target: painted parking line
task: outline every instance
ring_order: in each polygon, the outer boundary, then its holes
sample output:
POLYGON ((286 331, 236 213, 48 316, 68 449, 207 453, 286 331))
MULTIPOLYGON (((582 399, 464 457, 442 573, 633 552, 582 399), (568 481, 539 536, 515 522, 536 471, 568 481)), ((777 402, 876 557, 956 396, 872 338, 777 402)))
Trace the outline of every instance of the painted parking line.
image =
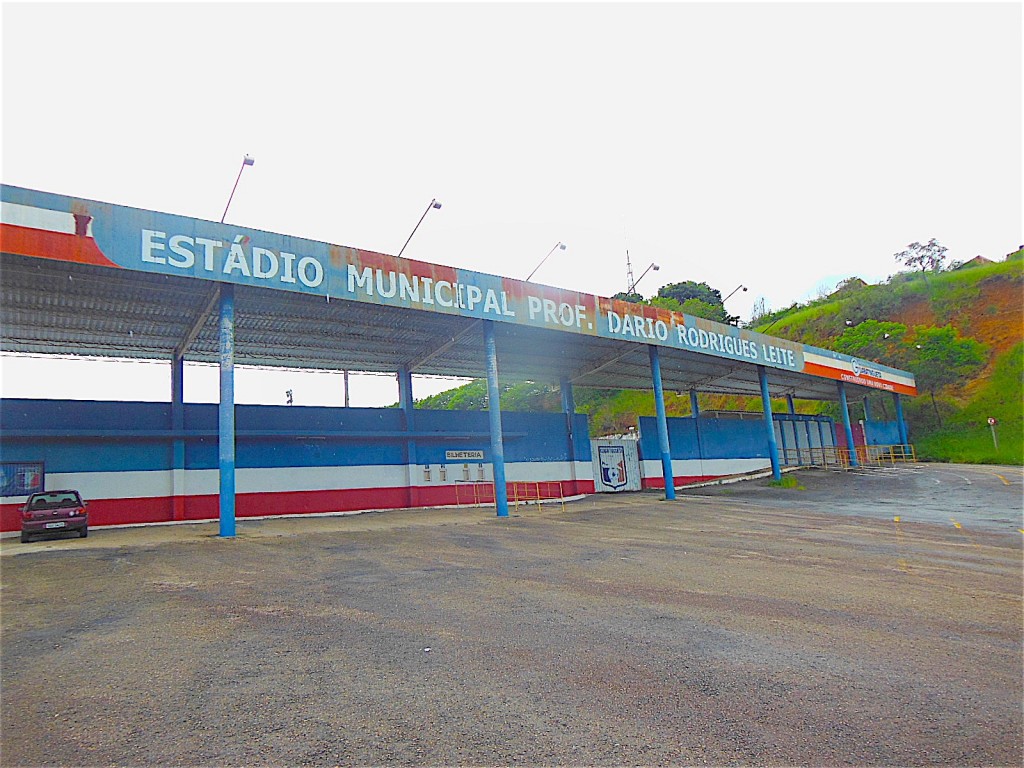
POLYGON ((980 546, 975 540, 973 536, 969 534, 967 530, 963 528, 962 524, 954 518, 951 517, 949 518, 953 525, 957 530, 961 531, 970 543, 976 548, 980 548, 980 546))
POLYGON ((996 477, 998 477, 1003 483, 1003 484, 1008 486, 1012 484, 1002 475, 997 473, 994 473, 996 477))

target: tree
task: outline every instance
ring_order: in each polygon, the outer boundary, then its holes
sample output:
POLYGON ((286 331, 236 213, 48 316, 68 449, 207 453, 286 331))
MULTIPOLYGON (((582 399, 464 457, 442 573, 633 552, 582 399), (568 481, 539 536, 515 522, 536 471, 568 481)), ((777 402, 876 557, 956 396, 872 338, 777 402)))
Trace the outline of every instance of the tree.
POLYGON ((417 407, 436 410, 486 410, 487 398, 487 385, 484 379, 476 379, 461 386, 424 398, 416 403, 417 407))
POLYGON ((721 304, 716 305, 708 303, 696 298, 691 298, 682 303, 682 311, 687 314, 697 317, 701 317, 723 323, 734 324, 739 320, 739 316, 730 316, 721 304))
POLYGON ((732 316, 725 310, 721 292, 704 282, 685 281, 680 283, 668 284, 659 289, 657 299, 652 299, 650 303, 661 306, 665 304, 655 304, 660 300, 673 300, 681 306, 681 311, 687 314, 733 325, 737 324, 740 316, 732 316))
POLYGON ((722 304, 719 291, 712 289, 704 283, 699 284, 690 281, 663 287, 652 299, 644 299, 640 294, 620 292, 610 298, 656 307, 733 325, 739 321, 739 317, 729 315, 722 304), (711 301, 696 296, 680 299, 676 296, 686 296, 689 292, 705 297, 711 301), (677 286, 690 286, 676 291, 677 286), (671 297, 665 293, 672 293, 671 297))
POLYGON ((907 329, 904 324, 893 322, 881 322, 874 320, 867 320, 847 328, 835 339, 832 345, 835 350, 849 355, 898 367, 905 364, 908 356, 905 340, 907 329))
POLYGON ((665 298, 673 298, 683 305, 689 299, 698 299, 710 305, 723 305, 723 300, 720 291, 712 288, 705 282, 697 283, 693 281, 685 281, 680 283, 668 284, 659 289, 658 296, 665 298))
POLYGON ((937 420, 941 428, 941 418, 935 398, 935 392, 945 386, 969 378, 983 366, 987 357, 987 347, 973 338, 962 338, 952 324, 940 327, 916 326, 908 348, 909 356, 908 367, 915 375, 916 382, 919 388, 929 392, 937 420))
POLYGON ((684 310, 683 305, 675 299, 656 296, 642 302, 648 305, 676 312, 683 312, 684 310))
POLYGON ((619 292, 610 297, 615 300, 620 300, 635 303, 643 303, 644 300, 641 294, 633 292, 619 292))
POLYGON ((765 297, 761 296, 753 304, 751 317, 746 327, 749 328, 754 328, 763 323, 770 311, 765 297))
POLYGON ((833 296, 844 293, 853 293, 867 286, 867 283, 859 277, 854 276, 846 279, 839 282, 834 290, 828 295, 833 296))
MULTIPOLYGON (((506 411, 555 412, 561 409, 561 394, 559 386, 527 381, 519 382, 501 382, 499 385, 501 410, 506 411)), ((442 410, 482 411, 488 408, 487 382, 482 379, 476 379, 460 386, 416 401, 416 407, 424 409, 442 410)))
POLYGON ((910 243, 905 250, 894 254, 894 258, 912 269, 919 269, 924 273, 928 271, 937 271, 941 270, 948 249, 937 242, 933 237, 927 244, 923 245, 918 242, 910 243))

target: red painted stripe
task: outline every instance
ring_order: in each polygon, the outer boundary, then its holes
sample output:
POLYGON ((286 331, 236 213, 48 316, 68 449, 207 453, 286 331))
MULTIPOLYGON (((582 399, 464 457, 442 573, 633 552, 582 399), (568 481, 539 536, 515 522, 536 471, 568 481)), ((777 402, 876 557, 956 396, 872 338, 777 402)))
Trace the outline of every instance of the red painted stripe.
MULTIPOLYGON (((410 488, 356 489, 238 494, 236 498, 236 516, 240 518, 275 515, 296 515, 331 512, 352 512, 373 509, 403 509, 478 503, 490 504, 494 501, 492 488, 481 489, 475 496, 470 487, 449 485, 412 488, 415 503, 410 503, 410 488)), ((160 497, 137 499, 110 499, 90 500, 88 510, 90 527, 123 524, 161 523, 176 520, 209 520, 219 518, 218 496, 214 494, 179 497, 176 512, 174 497, 160 497)), ((509 483, 509 499, 530 500, 537 497, 536 485, 540 485, 541 498, 558 498, 558 483, 543 483, 509 483)), ((2 504, 0 508, 0 532, 20 531, 20 504, 2 504)), ((593 492, 593 481, 562 481, 562 493, 567 496, 593 492)))
POLYGON ((8 224, 0 224, 0 250, 6 253, 57 260, 119 268, 119 265, 107 258, 99 248, 93 238, 65 233, 60 233, 8 224))
MULTIPOLYGON (((693 476, 675 476, 672 483, 677 487, 694 483, 718 479, 728 475, 697 475, 693 476)), ((663 477, 648 477, 642 479, 642 487, 653 489, 664 489, 665 485, 663 477)))

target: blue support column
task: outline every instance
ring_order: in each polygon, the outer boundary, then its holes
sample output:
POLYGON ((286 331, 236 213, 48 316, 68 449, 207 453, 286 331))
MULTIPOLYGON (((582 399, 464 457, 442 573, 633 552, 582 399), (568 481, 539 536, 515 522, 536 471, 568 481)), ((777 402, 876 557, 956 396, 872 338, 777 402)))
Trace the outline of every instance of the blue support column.
POLYGON ((573 391, 571 383, 567 377, 560 378, 560 388, 563 412, 570 414, 575 414, 575 404, 573 391))
POLYGON ((659 444, 665 488, 665 498, 672 501, 676 498, 674 486, 674 473, 672 467, 671 452, 667 424, 667 418, 664 401, 664 396, 658 347, 654 345, 648 345, 649 355, 652 373, 658 430, 659 444))
MULTIPOLYGON (((779 437, 781 441, 781 464, 785 464, 788 466, 789 462, 787 450, 788 450, 787 442, 786 429, 787 423, 791 422, 779 421, 779 437)), ((773 424, 774 422, 774 416, 773 418, 773 424)))
POLYGON ((892 393, 896 412, 896 416, 900 441, 902 445, 909 445, 909 440, 906 423, 905 424, 901 397, 899 393, 892 393))
MULTIPOLYGON (((797 465, 802 465, 801 449, 799 443, 799 439, 797 422, 793 421, 793 438, 795 443, 796 461, 797 465)), ((785 423, 780 423, 780 433, 783 439, 783 454, 784 462, 788 467, 789 463, 788 457, 786 453, 787 449, 785 442, 786 433, 785 428, 785 423)), ((796 415, 795 404, 793 395, 788 393, 786 397, 788 413, 791 415, 796 415)))
POLYGON ((766 431, 768 440, 769 454, 773 478, 777 480, 781 479, 781 472, 779 462, 778 448, 775 433, 772 409, 769 392, 767 374, 764 366, 757 366, 762 399, 766 431))
POLYGON ((397 377, 399 393, 399 406, 405 415, 407 420, 407 424, 412 421, 414 406, 411 373, 408 369, 400 368, 397 372, 397 377))
POLYGON ((172 520, 184 520, 184 488, 185 444, 181 434, 184 429, 184 400, 183 396, 184 378, 184 360, 182 356, 175 355, 172 359, 171 366, 171 428, 175 435, 172 441, 172 520))
POLYGON ((218 413, 219 481, 219 536, 224 537, 234 537, 236 532, 235 509, 235 427, 234 394, 234 288, 230 283, 220 286, 219 341, 220 368, 219 372, 220 394, 218 413))
POLYGON ((692 388, 689 392, 691 411, 691 417, 695 419, 699 417, 699 407, 697 395, 697 391, 692 388))
POLYGON ((807 426, 807 422, 799 422, 795 421, 793 424, 793 441, 797 443, 797 464, 804 467, 804 457, 800 448, 800 428, 798 424, 804 424, 804 430, 807 434, 807 446, 810 450, 811 442, 811 431, 807 426))
POLYGON ((485 320, 483 324, 485 346, 491 447, 496 510, 499 517, 508 517, 508 505, 503 446, 497 360, 493 321, 485 320))
POLYGON ((851 464, 853 466, 859 466, 852 429, 845 386, 843 382, 837 382, 844 427, 844 431, 851 464))
POLYGON ((567 489, 570 494, 577 494, 576 455, 574 429, 574 418, 576 410, 572 385, 568 377, 561 377, 560 386, 562 405, 566 420, 567 440, 567 460, 569 464, 571 488, 567 489))
MULTIPOLYGON (((411 432, 415 431, 415 416, 411 372, 405 368, 400 368, 397 373, 399 396, 399 406, 403 413, 406 431, 411 432)), ((407 470, 408 505, 413 508, 418 505, 418 496, 415 485, 417 458, 416 441, 411 438, 407 440, 406 462, 407 470)))

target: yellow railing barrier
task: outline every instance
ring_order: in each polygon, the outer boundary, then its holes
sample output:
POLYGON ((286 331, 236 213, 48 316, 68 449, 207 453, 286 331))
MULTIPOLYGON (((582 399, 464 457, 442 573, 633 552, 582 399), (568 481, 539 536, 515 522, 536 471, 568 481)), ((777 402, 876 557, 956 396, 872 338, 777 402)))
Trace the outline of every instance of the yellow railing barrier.
POLYGON ((916 453, 912 445, 889 445, 887 446, 857 446, 857 456, 862 466, 892 466, 898 463, 916 462, 916 453))
MULTIPOLYGON (((510 481, 506 483, 508 501, 518 510, 519 504, 536 503, 543 501, 558 501, 564 510, 565 495, 563 481, 510 481)), ((455 481, 456 505, 471 504, 477 506, 495 503, 494 482, 455 481)))
MULTIPOLYGON (((783 460, 786 465, 812 466, 841 469, 855 468, 852 459, 851 452, 847 449, 833 446, 806 448, 788 448, 783 451, 783 460)), ((914 445, 886 445, 882 446, 856 446, 857 464, 861 467, 870 467, 893 466, 900 463, 912 463, 917 461, 914 445)))
POLYGON ((479 506, 486 503, 489 504, 494 504, 494 482, 462 481, 457 480, 455 484, 456 496, 456 505, 471 504, 475 506, 479 506))
POLYGON ((514 481, 509 484, 509 501, 513 503, 518 511, 519 503, 539 503, 543 500, 558 500, 564 512, 564 499, 563 484, 559 481, 514 481))

